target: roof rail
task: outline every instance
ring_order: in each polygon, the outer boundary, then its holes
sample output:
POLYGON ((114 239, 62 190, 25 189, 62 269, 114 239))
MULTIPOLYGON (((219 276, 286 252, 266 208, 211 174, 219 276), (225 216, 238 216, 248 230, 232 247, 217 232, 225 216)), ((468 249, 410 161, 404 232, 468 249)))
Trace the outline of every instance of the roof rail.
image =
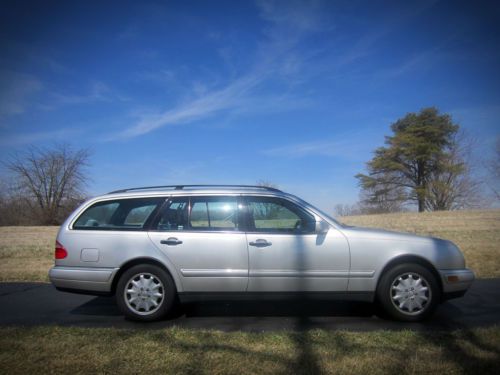
POLYGON ((225 188, 248 188, 261 189, 269 191, 278 192, 283 192, 278 189, 273 187, 254 185, 162 185, 160 186, 153 186, 137 187, 125 189, 118 190, 109 192, 108 194, 122 193, 131 191, 144 190, 167 189, 178 190, 182 190, 185 188, 206 188, 204 187, 214 188, 218 187, 225 188))

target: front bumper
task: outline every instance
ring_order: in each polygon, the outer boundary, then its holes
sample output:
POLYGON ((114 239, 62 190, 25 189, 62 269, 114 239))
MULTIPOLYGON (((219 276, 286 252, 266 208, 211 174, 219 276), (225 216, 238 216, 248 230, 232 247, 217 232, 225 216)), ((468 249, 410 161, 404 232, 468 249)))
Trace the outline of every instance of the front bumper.
POLYGON ((50 269, 49 274, 49 278, 53 285, 58 289, 82 292, 99 292, 106 293, 111 292, 112 281, 119 268, 94 268, 72 267, 65 267, 55 266, 50 269))
POLYGON ((463 294, 470 287, 473 282, 475 278, 474 272, 469 269, 461 269, 459 270, 438 270, 441 276, 444 294, 457 295, 463 294))

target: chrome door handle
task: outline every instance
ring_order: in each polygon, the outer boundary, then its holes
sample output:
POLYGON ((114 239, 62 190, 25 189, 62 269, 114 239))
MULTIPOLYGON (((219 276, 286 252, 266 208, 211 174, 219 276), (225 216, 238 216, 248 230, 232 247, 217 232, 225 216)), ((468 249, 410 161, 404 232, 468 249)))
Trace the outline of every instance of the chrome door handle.
POLYGON ((250 247, 251 246, 260 247, 264 247, 271 246, 272 244, 272 243, 264 239, 258 239, 255 241, 249 242, 250 247))
POLYGON ((178 245, 183 243, 183 242, 174 237, 171 237, 165 240, 161 240, 160 242, 161 244, 170 245, 178 245))

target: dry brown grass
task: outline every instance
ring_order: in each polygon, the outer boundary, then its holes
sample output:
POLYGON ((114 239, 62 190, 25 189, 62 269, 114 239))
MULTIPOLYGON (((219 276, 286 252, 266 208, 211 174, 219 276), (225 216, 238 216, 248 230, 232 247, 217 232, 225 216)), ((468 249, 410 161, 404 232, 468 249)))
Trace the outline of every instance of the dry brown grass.
POLYGON ((467 266, 473 269, 478 277, 500 277, 500 210, 473 210, 469 211, 454 211, 419 213, 408 213, 377 215, 369 215, 340 218, 345 223, 351 225, 382 228, 448 239, 458 245, 465 255, 467 266))
POLYGON ((315 330, 304 332, 247 333, 237 332, 231 333, 173 328, 161 330, 138 330, 49 327, 33 328, 0 328, 0 372, 9 374, 78 373, 131 373, 202 374, 307 374, 322 373, 337 374, 436 373, 445 374, 491 374, 496 373, 500 358, 500 327, 450 332, 383 331, 373 332, 355 332, 315 330))
MULTIPOLYGON (((410 213, 345 217, 341 220, 348 224, 361 226, 376 227, 433 236, 451 240, 457 244, 465 254, 467 265, 475 271, 478 277, 500 277, 500 210, 483 210, 479 211, 465 211, 422 213, 410 213)), ((0 227, 0 281, 47 281, 47 273, 53 262, 54 243, 58 227, 0 227)))
POLYGON ((0 227, 0 282, 11 281, 48 281, 48 270, 53 264, 55 238, 59 227, 31 226, 18 226, 16 227, 0 227))

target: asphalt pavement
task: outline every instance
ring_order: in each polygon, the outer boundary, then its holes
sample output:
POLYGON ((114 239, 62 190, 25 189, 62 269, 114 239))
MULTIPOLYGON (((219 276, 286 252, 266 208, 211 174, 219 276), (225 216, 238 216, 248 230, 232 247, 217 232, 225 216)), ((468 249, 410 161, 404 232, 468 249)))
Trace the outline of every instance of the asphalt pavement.
POLYGON ((439 330, 466 329, 500 324, 500 279, 480 279, 475 281, 472 287, 464 297, 448 301, 442 304, 430 320, 420 323, 404 323, 392 321, 380 316, 372 304, 355 302, 323 301, 288 301, 202 302, 185 304, 178 308, 174 316, 159 322, 151 323, 138 323, 125 320, 118 310, 113 297, 99 297, 59 292, 51 284, 37 283, 0 283, 0 326, 30 326, 53 325, 62 326, 158 329, 175 326, 194 329, 213 329, 225 331, 256 331, 301 330, 318 328, 330 330, 370 331, 379 329, 398 330, 406 329, 419 330, 439 330))

